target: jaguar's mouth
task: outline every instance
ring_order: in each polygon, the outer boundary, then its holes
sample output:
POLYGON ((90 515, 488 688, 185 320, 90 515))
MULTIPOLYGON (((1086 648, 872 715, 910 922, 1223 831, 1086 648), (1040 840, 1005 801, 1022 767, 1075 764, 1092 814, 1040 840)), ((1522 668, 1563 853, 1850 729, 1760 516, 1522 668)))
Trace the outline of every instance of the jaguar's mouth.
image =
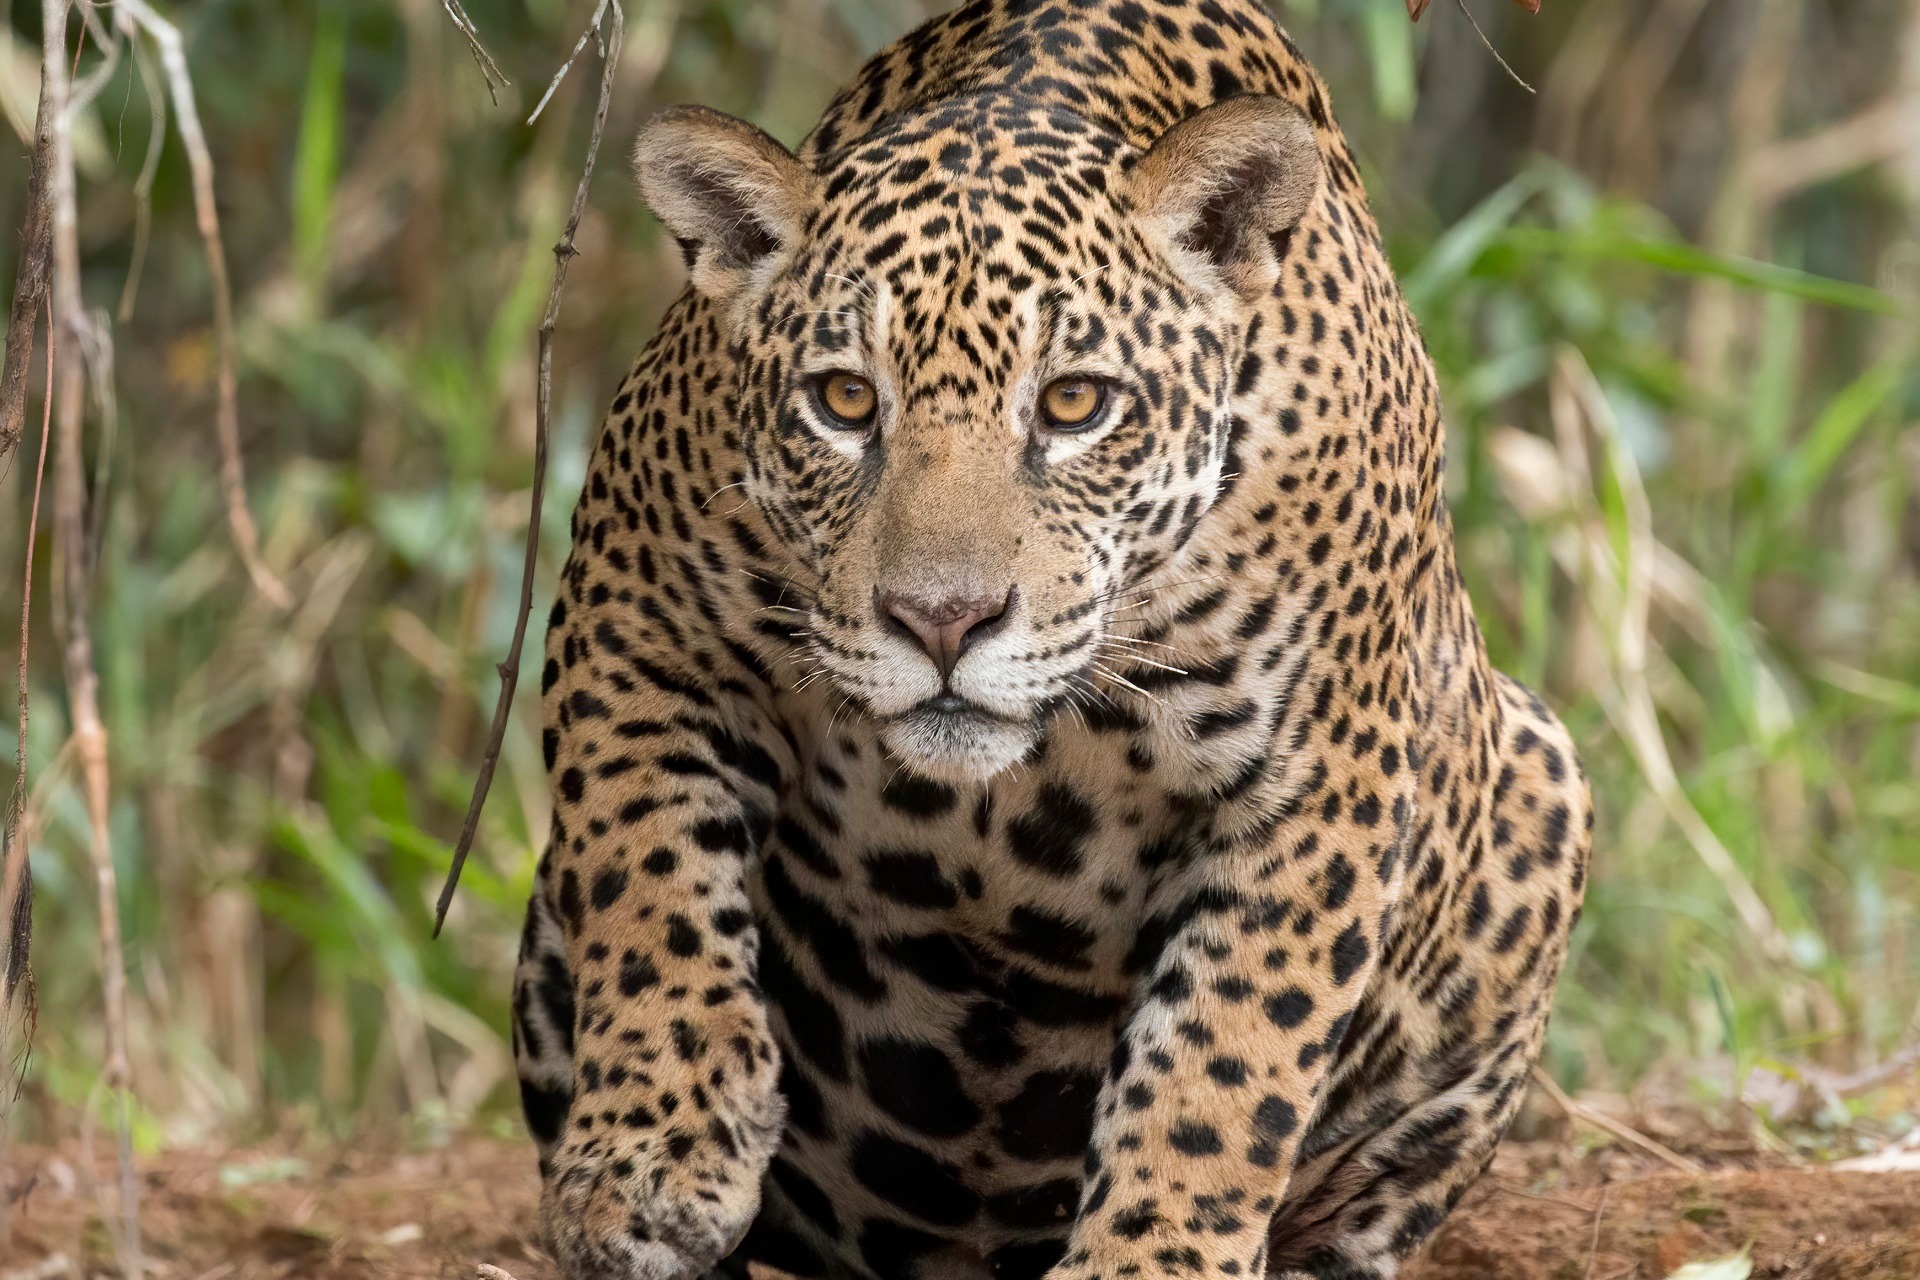
POLYGON ((985 781, 1025 757, 1041 736, 1032 720, 1004 715, 956 694, 944 692, 880 721, 881 736, 887 747, 914 771, 944 782, 985 781))

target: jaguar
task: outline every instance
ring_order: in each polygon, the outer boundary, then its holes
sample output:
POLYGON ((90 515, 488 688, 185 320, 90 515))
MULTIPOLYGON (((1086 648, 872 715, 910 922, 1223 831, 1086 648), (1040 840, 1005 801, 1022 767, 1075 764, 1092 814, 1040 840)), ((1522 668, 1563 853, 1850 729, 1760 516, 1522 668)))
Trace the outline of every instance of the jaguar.
POLYGON ((1454 558, 1437 381, 1320 78, 1258 0, 970 0, 875 55, 794 152, 742 120, 689 106, 650 119, 634 149, 640 193, 681 250, 689 282, 615 396, 592 452, 545 644, 543 743, 554 807, 515 969, 514 1036, 524 1112, 540 1151, 544 1235, 568 1277, 674 1280, 767 1267, 807 1280, 1122 1280, 1127 1277, 1393 1277, 1484 1169, 1524 1097, 1586 880, 1593 809, 1569 734, 1535 695, 1492 669, 1454 558))

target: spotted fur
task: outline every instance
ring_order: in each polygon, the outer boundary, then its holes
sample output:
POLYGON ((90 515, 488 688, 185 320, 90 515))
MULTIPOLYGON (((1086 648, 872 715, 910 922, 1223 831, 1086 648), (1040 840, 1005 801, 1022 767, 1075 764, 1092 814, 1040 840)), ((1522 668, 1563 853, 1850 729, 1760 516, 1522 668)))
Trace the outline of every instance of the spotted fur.
POLYGON ((686 109, 651 124, 638 149, 643 191, 685 247, 692 282, 618 393, 592 458, 549 631, 543 691, 555 811, 515 979, 515 1035, 526 1113, 541 1150, 546 1233, 570 1276, 677 1280, 758 1260, 801 1277, 942 1280, 1394 1275, 1483 1168, 1522 1097, 1583 888, 1592 811, 1568 735, 1532 693, 1491 670, 1454 562, 1435 380, 1318 77, 1255 0, 974 0, 883 50, 835 100, 796 157, 739 121, 686 109), (1066 375, 1098 377, 1110 398, 1093 430, 1051 431, 1036 416, 1040 387, 1066 375), (809 379, 836 369, 871 379, 879 408, 858 431, 826 421, 809 379), (896 600, 942 626, 982 618, 946 676, 897 615, 896 600))

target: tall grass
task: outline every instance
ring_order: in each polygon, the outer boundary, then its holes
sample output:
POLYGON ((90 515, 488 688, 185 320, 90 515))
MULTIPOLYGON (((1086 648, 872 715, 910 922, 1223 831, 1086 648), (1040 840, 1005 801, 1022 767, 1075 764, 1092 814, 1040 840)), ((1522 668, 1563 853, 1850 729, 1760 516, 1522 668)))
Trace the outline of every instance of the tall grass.
MULTIPOLYGON (((1913 1036, 1920 997, 1920 452, 1910 315, 1911 197, 1873 172, 1845 175, 1778 202, 1726 196, 1752 158, 1702 124, 1762 55, 1744 6, 1708 7, 1652 82, 1632 23, 1666 13, 1667 0, 1624 0, 1482 19, 1542 98, 1523 95, 1445 5, 1410 30, 1401 0, 1292 2, 1288 23, 1330 78, 1444 381, 1461 560, 1497 659, 1563 708, 1582 745, 1601 811, 1595 875, 1552 1033, 1550 1067, 1568 1082, 1614 1089, 1657 1078, 1726 1099, 1750 1069, 1858 1066, 1913 1036), (1591 85, 1632 86, 1650 101, 1610 104, 1591 85), (1632 132, 1648 110, 1677 122, 1655 137, 1632 132), (1742 198, 1752 237, 1725 233, 1742 198)), ((572 82, 531 131, 519 125, 587 14, 562 0, 468 4, 513 83, 496 110, 435 0, 179 3, 215 154, 242 321, 243 427, 266 557, 300 603, 287 615, 256 599, 224 538, 211 432, 211 331, 181 156, 168 149, 155 182, 152 245, 135 314, 117 327, 122 427, 103 443, 96 636, 115 780, 113 831, 133 993, 142 1141, 150 1145, 282 1123, 434 1133, 506 1113, 505 980, 547 808, 531 696, 523 696, 447 936, 430 943, 430 901, 446 865, 509 636, 531 459, 532 335, 590 104, 572 82)), ((753 117, 790 142, 863 55, 935 7, 918 0, 631 0, 615 137, 665 101, 699 100, 753 117)), ((36 610, 31 771, 40 1015, 19 1132, 64 1134, 93 1093, 100 1053, 84 809, 69 752, 55 642, 36 610)), ((614 164, 597 181, 557 345, 555 449, 541 594, 549 592, 599 406, 682 277, 614 164)), ((129 64, 93 111, 81 199, 89 299, 117 299, 132 254, 147 102, 129 64)), ((1885 24, 1912 16, 1890 0, 1805 7, 1795 32, 1833 74, 1796 76, 1773 106, 1799 131, 1898 87, 1885 24)), ((21 561, 24 501, 0 523, 0 577, 21 561)), ((19 163, 0 184, 0 223, 18 222, 19 163)), ((15 39, 38 40, 23 3, 15 39)))

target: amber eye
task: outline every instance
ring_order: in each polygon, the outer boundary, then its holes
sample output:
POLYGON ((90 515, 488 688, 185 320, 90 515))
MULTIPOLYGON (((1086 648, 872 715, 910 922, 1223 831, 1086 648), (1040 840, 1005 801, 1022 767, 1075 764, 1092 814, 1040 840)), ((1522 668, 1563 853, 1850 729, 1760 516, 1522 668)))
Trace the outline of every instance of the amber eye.
POLYGON ((817 400, 836 425, 851 428, 865 425, 872 417, 877 406, 877 392, 872 382, 858 375, 844 372, 833 372, 823 376, 815 383, 817 400))
POLYGON ((1070 377, 1059 379, 1047 385, 1041 393, 1039 405, 1043 419, 1050 428, 1060 431, 1073 431, 1087 428, 1096 422, 1107 397, 1106 385, 1091 378, 1070 377))

